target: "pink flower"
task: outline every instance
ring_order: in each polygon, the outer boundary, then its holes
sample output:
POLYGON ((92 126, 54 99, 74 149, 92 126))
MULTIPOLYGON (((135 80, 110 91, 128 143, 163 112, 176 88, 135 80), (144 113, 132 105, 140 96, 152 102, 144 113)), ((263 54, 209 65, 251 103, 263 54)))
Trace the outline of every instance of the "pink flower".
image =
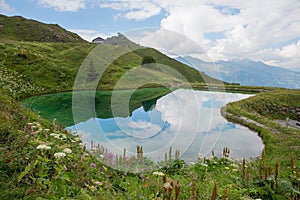
POLYGON ((95 163, 91 163, 90 166, 90 168, 96 168, 97 165, 95 163))
POLYGON ((143 180, 147 180, 149 179, 142 174, 140 174, 140 178, 143 180))
POLYGON ((95 182, 96 185, 103 185, 103 183, 99 181, 95 182))

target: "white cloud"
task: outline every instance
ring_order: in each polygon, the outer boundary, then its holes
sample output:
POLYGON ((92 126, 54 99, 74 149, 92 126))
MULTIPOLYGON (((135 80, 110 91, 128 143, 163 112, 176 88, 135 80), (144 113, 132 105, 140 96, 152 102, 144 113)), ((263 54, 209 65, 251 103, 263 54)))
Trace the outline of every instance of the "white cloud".
MULTIPOLYGON (((250 1, 246 0, 205 0, 201 1, 195 0, 145 0, 141 1, 127 0, 120 1, 114 1, 110 3, 102 4, 103 7, 108 7, 120 11, 120 17, 138 20, 148 18, 164 10, 167 14, 161 21, 161 28, 177 32, 185 35, 193 40, 204 49, 213 60, 238 58, 243 57, 256 58, 266 62, 271 61, 262 56, 260 58, 258 52, 269 51, 275 52, 276 48, 282 48, 282 45, 300 36, 300 1, 296 0, 288 0, 284 1, 280 0, 267 1, 255 0, 250 1), (209 33, 223 33, 225 37, 214 39, 205 37, 209 33), (155 8, 153 12, 148 13, 151 7, 155 8)), ((281 53, 277 52, 275 59, 279 65, 292 68, 282 58, 287 56, 294 60, 294 64, 300 68, 299 54, 292 54, 286 49, 281 49, 281 53)), ((299 48, 290 46, 289 48, 299 48)), ((166 38, 165 36, 161 41, 166 38)))
POLYGON ((56 10, 61 12, 66 11, 79 11, 77 10, 82 9, 86 8, 87 2, 87 0, 63 0, 65 1, 57 0, 37 0, 40 5, 46 7, 52 7, 56 10))
POLYGON ((300 39, 297 43, 293 43, 289 45, 285 46, 281 49, 276 49, 275 51, 277 55, 282 57, 285 58, 290 59, 296 57, 300 55, 300 39))
POLYGON ((15 10, 9 6, 6 2, 5 0, 0 0, 0 11, 7 13, 11 13, 15 10))
POLYGON ((103 8, 111 8, 113 9, 122 11, 123 12, 116 16, 119 17, 123 17, 130 20, 137 20, 135 21, 143 20, 158 14, 161 12, 161 8, 159 4, 152 2, 154 1, 136 0, 111 0, 113 1, 104 2, 100 3, 100 7, 103 8))
POLYGON ((100 37, 104 39, 108 37, 107 35, 95 30, 91 30, 77 29, 71 29, 73 30, 69 30, 76 33, 81 37, 86 40, 90 42, 92 42, 92 40, 98 37, 100 37))
POLYGON ((257 60, 261 60, 261 58, 264 58, 265 63, 274 66, 281 66, 291 70, 300 71, 300 40, 282 47, 273 49, 273 48, 264 49, 257 52, 251 56, 251 58, 257 60))
POLYGON ((197 43, 184 35, 177 32, 172 31, 163 29, 149 28, 141 29, 127 32, 124 33, 126 37, 135 42, 144 46, 152 47, 157 49, 169 55, 184 56, 184 55, 199 54, 203 53, 204 51, 197 43))
MULTIPOLYGON (((288 68, 292 68, 300 70, 300 54, 292 53, 299 48, 297 44, 290 44, 285 47, 281 44, 288 44, 289 41, 295 40, 300 34, 300 0, 277 0, 269 1, 254 0, 250 1, 246 0, 205 0, 201 1, 197 0, 188 0, 184 1, 180 0, 68 0, 64 1, 56 0, 37 0, 41 6, 52 7, 58 11, 75 11, 89 7, 99 6, 101 8, 110 8, 119 11, 115 18, 124 18, 128 20, 141 21, 164 12, 167 14, 161 19, 160 26, 162 30, 146 35, 140 43, 157 48, 161 50, 166 49, 176 54, 183 55, 189 54, 197 57, 215 61, 220 60, 227 60, 235 58, 251 58, 274 64, 288 68), (178 41, 179 33, 183 35, 196 42, 178 41), (222 33, 221 37, 207 36, 218 33, 222 33), (169 34, 164 30, 169 30, 178 34, 169 34), (195 53, 196 45, 201 47, 196 49, 198 56, 195 53), (208 53, 200 55, 203 50, 208 53), (265 55, 270 52, 272 55, 265 55)), ((92 31, 77 31, 81 36, 90 41, 94 36, 92 31)), ((0 7, 9 9, 4 0, 0 0, 0 7)))

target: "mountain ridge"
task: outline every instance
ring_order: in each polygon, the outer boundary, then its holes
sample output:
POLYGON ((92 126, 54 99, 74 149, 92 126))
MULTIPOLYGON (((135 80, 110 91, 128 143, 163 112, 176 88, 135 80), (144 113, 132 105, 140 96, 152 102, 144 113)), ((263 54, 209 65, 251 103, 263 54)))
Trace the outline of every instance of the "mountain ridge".
POLYGON ((13 16, 11 17, 0 14, 0 41, 6 41, 13 40, 20 41, 43 42, 65 42, 84 43, 88 43, 77 34, 67 30, 63 28, 57 24, 48 24, 44 23, 34 20, 25 18, 21 16, 13 16))
POLYGON ((206 74, 214 78, 221 77, 223 81, 231 83, 238 83, 242 85, 257 86, 266 86, 299 89, 300 85, 299 81, 300 79, 300 73, 296 71, 289 70, 281 67, 268 65, 260 61, 256 61, 249 59, 237 59, 226 61, 211 62, 207 62, 197 58, 187 56, 185 57, 177 57, 176 59, 181 62, 185 63, 199 71, 202 71, 206 74))

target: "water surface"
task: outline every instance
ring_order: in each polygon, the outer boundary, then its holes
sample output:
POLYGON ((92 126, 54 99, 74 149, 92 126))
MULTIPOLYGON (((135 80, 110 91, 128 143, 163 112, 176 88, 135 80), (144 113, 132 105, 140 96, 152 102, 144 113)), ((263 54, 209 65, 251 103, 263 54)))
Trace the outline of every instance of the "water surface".
POLYGON ((124 147, 127 149, 128 155, 135 155, 137 145, 143 146, 144 156, 147 156, 156 161, 164 159, 164 155, 168 150, 171 145, 173 150, 178 149, 181 153, 181 158, 187 161, 195 161, 199 155, 204 156, 210 155, 213 149, 216 156, 221 156, 222 149, 227 146, 230 150, 230 156, 234 158, 253 157, 260 155, 263 145, 261 138, 255 133, 244 127, 229 122, 220 115, 220 108, 228 103, 240 100, 252 96, 245 94, 238 94, 218 92, 210 92, 179 89, 153 101, 149 100, 151 105, 143 104, 144 105, 136 109, 127 117, 115 117, 101 118, 93 117, 86 121, 67 127, 80 135, 85 143, 89 145, 91 140, 95 143, 99 143, 107 148, 110 153, 122 155, 124 147))

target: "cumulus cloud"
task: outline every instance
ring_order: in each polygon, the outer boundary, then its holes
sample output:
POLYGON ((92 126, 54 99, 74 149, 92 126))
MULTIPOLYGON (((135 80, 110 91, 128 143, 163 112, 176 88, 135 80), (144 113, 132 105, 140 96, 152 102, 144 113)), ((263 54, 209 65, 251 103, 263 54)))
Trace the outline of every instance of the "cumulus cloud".
POLYGON ((65 1, 57 0, 37 0, 40 5, 44 7, 50 8, 51 7, 58 11, 62 12, 65 11, 79 11, 77 10, 82 9, 86 8, 87 2, 87 0, 63 0, 65 1))
POLYGON ((129 39, 141 45, 155 48, 169 55, 174 56, 182 56, 194 54, 201 54, 205 51, 197 43, 186 36, 177 32, 172 31, 164 29, 154 28, 143 28, 145 29, 140 29, 127 32, 124 33, 129 39))
POLYGON ((296 57, 300 55, 300 39, 297 43, 293 43, 289 45, 285 46, 281 49, 276 49, 275 52, 278 56, 288 59, 290 59, 296 57))
POLYGON ((117 17, 122 17, 131 20, 137 20, 135 21, 143 20, 158 14, 161 12, 161 8, 158 3, 151 1, 145 0, 147 1, 141 0, 114 0, 110 1, 105 1, 100 3, 100 7, 103 8, 111 8, 113 9, 122 11, 123 12, 116 16, 117 17))
POLYGON ((9 6, 6 2, 5 0, 0 0, 0 10, 1 12, 10 13, 14 11, 14 9, 9 6))
MULTIPOLYGON (((292 45, 285 48, 297 48, 295 44, 287 44, 287 42, 299 37, 300 33, 299 24, 300 26, 300 2, 297 0, 289 0, 283 1, 279 0, 269 1, 254 0, 250 1, 244 0, 237 1, 233 0, 206 0, 202 1, 194 0, 188 0, 184 1, 178 0, 146 0, 140 1, 124 0, 107 3, 103 3, 101 7, 108 7, 120 11, 119 17, 137 20, 145 19, 161 13, 162 10, 168 14, 161 19, 161 28, 177 32, 185 35, 190 38, 207 51, 207 56, 216 61, 221 59, 225 60, 244 57, 255 58, 269 63, 271 59, 267 59, 257 52, 265 52, 272 51, 274 56, 273 62, 286 67, 293 68, 283 58, 289 57, 289 62, 299 67, 300 66, 299 55, 290 50, 282 48, 282 44, 292 45), (219 38, 209 37, 206 35, 222 33, 223 37, 219 38), (146 14, 152 8, 154 8, 152 14, 146 14), (277 51, 278 47, 282 52, 277 51)), ((168 46, 168 44, 164 44, 162 40, 168 37, 163 37, 160 44, 168 46)), ((156 38, 152 45, 156 45, 156 38)))
POLYGON ((281 66, 292 70, 299 71, 300 71, 300 40, 297 41, 292 43, 278 48, 270 48, 261 50, 257 52, 251 56, 252 59, 259 60, 264 57, 265 64, 266 63, 273 66, 281 66))
MULTIPOLYGON (((160 25, 161 30, 146 34, 140 43, 147 46, 151 46, 161 50, 165 49, 180 55, 193 55, 197 57, 215 61, 220 60, 227 60, 237 58, 251 58, 293 69, 300 68, 300 55, 295 53, 298 48, 297 43, 291 41, 300 36, 300 1, 296 0, 278 0, 268 1, 254 0, 250 1, 246 0, 205 0, 201 1, 197 0, 188 0, 184 1, 180 0, 68 0, 64 1, 56 0, 37 0, 41 6, 51 7, 59 11, 75 11, 89 7, 99 6, 101 8, 109 8, 119 11, 115 17, 116 19, 123 18, 129 20, 141 21, 162 13, 167 13, 161 18, 160 25), (179 40, 179 34, 183 35, 191 40, 179 40), (179 33, 177 34, 170 34, 164 30, 168 30, 179 33), (272 55, 266 55, 269 51, 272 55), (206 53, 204 57, 203 49, 206 53), (197 44, 200 48, 196 48, 197 44)), ((81 33, 83 37, 90 41, 93 33, 81 33)), ((10 9, 4 0, 0 0, 0 6, 4 9, 10 9)))

